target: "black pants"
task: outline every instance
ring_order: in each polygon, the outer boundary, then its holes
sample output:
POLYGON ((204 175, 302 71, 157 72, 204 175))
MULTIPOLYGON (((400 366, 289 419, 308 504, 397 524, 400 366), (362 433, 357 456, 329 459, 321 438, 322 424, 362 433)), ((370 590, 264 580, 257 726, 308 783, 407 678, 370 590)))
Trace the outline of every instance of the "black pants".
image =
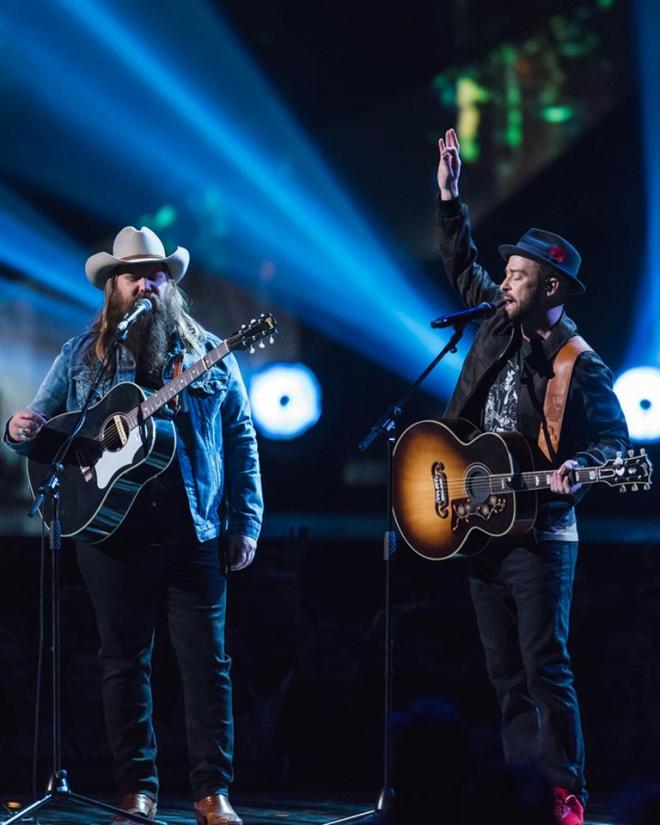
POLYGON ((162 598, 166 602, 169 630, 180 668, 183 684, 191 784, 195 800, 216 793, 227 794, 232 777, 233 726, 231 702, 230 659, 226 656, 224 641, 226 594, 227 581, 217 539, 200 544, 156 545, 122 530, 121 536, 97 546, 78 544, 78 561, 94 606, 101 639, 99 656, 103 670, 103 696, 107 731, 121 793, 142 792, 157 798, 156 742, 152 721, 151 662, 157 606, 162 598))
POLYGON ((470 586, 489 676, 496 690, 501 710, 501 732, 505 759, 509 762, 535 762, 555 786, 567 788, 586 802, 584 771, 584 749, 578 704, 567 646, 571 600, 578 545, 574 542, 549 541, 521 546, 492 544, 470 564, 470 586))

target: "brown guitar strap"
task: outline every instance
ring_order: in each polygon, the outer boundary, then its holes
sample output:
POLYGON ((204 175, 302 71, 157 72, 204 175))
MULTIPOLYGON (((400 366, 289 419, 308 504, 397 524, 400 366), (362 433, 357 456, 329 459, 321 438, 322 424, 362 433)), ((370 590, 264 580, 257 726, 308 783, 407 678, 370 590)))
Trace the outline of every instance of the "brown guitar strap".
MULTIPOLYGON (((173 375, 172 380, 176 380, 180 375, 182 371, 183 359, 183 353, 176 356, 173 366, 173 375)), ((168 403, 173 414, 175 414, 179 411, 180 403, 179 394, 176 394, 168 403)))
POLYGON ((576 360, 581 353, 592 349, 581 336, 574 336, 568 340, 558 352, 553 363, 553 377, 548 381, 544 403, 544 416, 539 430, 538 441, 538 447, 549 461, 553 461, 557 454, 561 429, 573 370, 576 360))

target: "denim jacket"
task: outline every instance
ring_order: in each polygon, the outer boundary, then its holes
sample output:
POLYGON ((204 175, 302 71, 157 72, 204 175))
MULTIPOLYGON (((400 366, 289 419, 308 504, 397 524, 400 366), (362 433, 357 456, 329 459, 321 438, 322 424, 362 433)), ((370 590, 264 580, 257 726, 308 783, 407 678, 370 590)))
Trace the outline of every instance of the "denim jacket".
MULTIPOLYGON (((216 538, 221 532, 244 535, 257 540, 260 531, 263 508, 257 444, 246 389, 235 357, 230 353, 189 385, 183 392, 181 409, 174 418, 177 440, 177 455, 197 537, 200 542, 216 538)), ((65 342, 29 406, 48 419, 63 412, 77 410, 83 406, 97 368, 83 357, 91 338, 86 332, 65 342)), ((96 403, 116 383, 135 380, 135 358, 127 348, 120 344, 116 359, 114 375, 102 381, 91 402, 96 403)), ((178 343, 171 351, 163 374, 164 382, 171 378, 174 358, 182 350, 178 343)), ((4 442, 19 454, 29 455, 30 442, 16 444, 8 441, 6 428, 4 442)), ((199 356, 184 352, 183 369, 193 364, 199 356)), ((208 332, 206 350, 210 351, 221 342, 208 332)))

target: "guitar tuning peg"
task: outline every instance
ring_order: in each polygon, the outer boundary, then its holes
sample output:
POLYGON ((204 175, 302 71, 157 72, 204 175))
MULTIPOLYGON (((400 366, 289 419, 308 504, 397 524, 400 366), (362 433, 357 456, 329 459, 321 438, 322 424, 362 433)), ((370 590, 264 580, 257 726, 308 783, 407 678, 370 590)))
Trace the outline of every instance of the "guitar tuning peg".
POLYGON ((251 344, 249 350, 249 354, 253 354, 255 353, 255 349, 253 344, 251 344))
POLYGON ((638 491, 639 488, 637 483, 633 483, 631 487, 631 491, 635 492, 638 491))
POLYGON ((643 447, 641 448, 640 449, 640 454, 642 455, 646 455, 646 451, 644 447, 643 447))
POLYGON ((269 338, 269 344, 274 344, 274 337, 272 334, 269 338))
POLYGON ((246 324, 242 324, 240 328, 241 329, 243 330, 246 329, 246 324))
POLYGON ((651 486, 649 483, 645 483, 643 486, 643 490, 650 490, 651 486))
POLYGON ((618 450, 616 452, 616 458, 621 458, 622 456, 622 451, 618 450))
POLYGON ((633 449, 629 449, 628 451, 628 455, 631 459, 634 455, 634 451, 633 449))
POLYGON ((625 493, 626 491, 626 490, 625 486, 620 486, 619 488, 619 492, 621 493, 625 493))
POLYGON ((250 321, 250 324, 254 324, 256 323, 256 319, 254 318, 253 317, 250 321))
POLYGON ((257 346, 261 349, 263 349, 265 348, 265 344, 262 339, 257 346))

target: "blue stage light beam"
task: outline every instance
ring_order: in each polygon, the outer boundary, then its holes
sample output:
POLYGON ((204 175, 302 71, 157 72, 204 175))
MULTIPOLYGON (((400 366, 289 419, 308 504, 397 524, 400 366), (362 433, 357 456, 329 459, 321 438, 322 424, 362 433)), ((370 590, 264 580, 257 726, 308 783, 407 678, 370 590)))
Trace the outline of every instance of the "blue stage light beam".
POLYGON ((90 321, 94 310, 100 306, 100 294, 85 278, 83 268, 86 253, 66 235, 8 188, 0 184, 0 394, 5 398, 14 398, 21 405, 34 390, 47 370, 52 358, 64 340, 81 331, 90 321), (12 271, 12 277, 2 276, 2 266, 12 271), (15 281, 16 273, 24 277, 15 281))
POLYGON ((177 112, 182 122, 240 171, 296 222, 314 229, 314 216, 323 209, 347 220, 359 219, 361 229, 367 228, 359 215, 279 101, 275 93, 255 69, 245 52, 217 16, 217 8, 202 0, 190 0, 185 18, 181 20, 179 4, 162 4, 156 19, 148 8, 136 7, 134 3, 91 3, 86 0, 59 0, 114 57, 125 68, 149 87, 150 94, 177 112), (192 21, 195 29, 187 33, 195 39, 196 52, 200 51, 199 37, 205 38, 207 58, 212 58, 216 71, 210 72, 207 65, 197 67, 202 76, 193 77, 185 70, 190 56, 183 29, 192 21), (172 40, 172 26, 176 26, 176 42, 168 44, 167 53, 180 51, 178 64, 167 62, 163 53, 158 54, 157 43, 172 40), (210 76, 231 81, 205 92, 210 76), (259 115, 266 135, 259 137, 259 123, 253 120, 259 115), (323 201, 312 194, 318 190, 323 191, 323 201), (118 16, 117 9, 123 7, 124 17, 118 16), (308 210, 300 212, 301 200, 308 210), (251 108, 246 110, 245 101, 251 101, 251 108), (295 153, 290 152, 292 141, 295 145, 295 153), (150 32, 146 39, 140 30, 150 32))
MULTIPOLYGON (((350 323, 351 332, 357 333, 366 354, 381 353, 381 359, 391 367, 392 329, 413 332, 413 341, 431 356, 437 348, 437 338, 425 329, 423 319, 435 313, 436 306, 423 306, 410 282, 420 280, 410 264, 408 274, 394 267, 392 258, 316 157, 301 132, 294 128, 291 120, 220 21, 208 12, 208 3, 193 3, 194 15, 203 18, 203 31, 214 31, 223 63, 216 76, 223 76, 228 69, 240 77, 241 99, 259 100, 259 112, 267 111, 268 138, 290 151, 291 141, 295 144, 294 170, 305 173, 296 180, 295 172, 285 181, 273 172, 273 145, 264 148, 241 132, 230 112, 199 94, 198 87, 182 80, 184 73, 170 69, 154 48, 160 39, 152 35, 148 42, 134 34, 107 4, 60 0, 116 58, 149 84, 151 91, 176 111, 180 118, 248 181, 280 212, 285 215, 302 239, 293 238, 288 250, 304 250, 303 279, 308 281, 310 264, 330 271, 320 285, 323 289, 322 303, 327 319, 318 324, 336 337, 340 327, 327 318, 328 300, 340 300, 341 320, 350 323), (385 326, 368 322, 362 307, 380 308, 385 326), (346 313, 346 293, 349 284, 359 311, 346 313), (345 272, 350 278, 338 284, 345 272)), ((443 363, 430 383, 444 376, 443 390, 446 395, 446 371, 455 380, 458 364, 443 363)), ((299 296, 298 279, 286 289, 286 297, 299 296)), ((268 221, 268 211, 258 210, 261 220, 268 221)), ((249 214, 247 225, 254 224, 254 213, 249 214)), ((396 356, 401 357, 401 338, 396 356)), ((154 20, 144 21, 151 29, 154 20)), ((318 312, 318 299, 313 309, 318 312)))
MULTIPOLYGON (((205 2, 190 0, 182 17, 180 3, 160 3, 155 17, 152 6, 117 1, 112 4, 61 0, 44 8, 53 25, 44 20, 36 34, 23 3, 1 20, 17 53, 8 70, 26 87, 48 113, 52 131, 66 140, 51 140, 45 149, 52 155, 38 172, 25 163, 25 172, 121 224, 127 223, 127 203, 143 206, 169 198, 178 205, 192 193, 218 192, 228 217, 232 253, 226 273, 238 279, 250 278, 263 289, 257 275, 263 260, 274 261, 278 275, 268 287, 270 294, 340 341, 410 379, 443 343, 426 327, 429 319, 449 307, 442 291, 429 285, 410 262, 383 243, 351 202, 221 21, 205 2), (83 174, 74 167, 84 162, 83 174), (201 52, 204 63, 194 61, 201 52)), ((427 388, 446 396, 457 375, 461 358, 455 355, 441 364, 427 388)), ((201 262, 213 263, 202 249, 201 262)))
MULTIPOLYGON (((46 295, 36 293, 26 285, 9 281, 0 277, 0 314, 4 311, 10 311, 14 312, 17 305, 24 304, 32 308, 41 320, 40 335, 50 339, 61 344, 64 336, 69 337, 82 331, 92 318, 90 312, 77 305, 61 301, 46 295)), ((14 369, 20 369, 20 364, 14 363, 14 369)))
MULTIPOLYGON (((6 187, 0 184, 0 262, 61 294, 63 298, 92 309, 98 308, 100 304, 98 291, 85 279, 83 268, 86 255, 72 240, 6 187)), ((52 302, 53 310, 58 305, 52 302)))
POLYGON ((660 55, 657 48, 660 38, 660 4, 655 0, 635 0, 636 28, 636 46, 639 74, 641 118, 646 186, 646 247, 642 265, 641 287, 636 324, 636 331, 628 352, 628 365, 645 364, 660 365, 660 265, 660 153, 658 149, 658 136, 660 132, 660 108, 658 104, 658 90, 660 86, 660 55))
POLYGON ((0 277, 0 403, 3 415, 7 416, 17 409, 25 406, 50 367, 53 359, 65 340, 81 331, 90 320, 91 313, 77 304, 35 291, 28 284, 10 281, 0 277))

